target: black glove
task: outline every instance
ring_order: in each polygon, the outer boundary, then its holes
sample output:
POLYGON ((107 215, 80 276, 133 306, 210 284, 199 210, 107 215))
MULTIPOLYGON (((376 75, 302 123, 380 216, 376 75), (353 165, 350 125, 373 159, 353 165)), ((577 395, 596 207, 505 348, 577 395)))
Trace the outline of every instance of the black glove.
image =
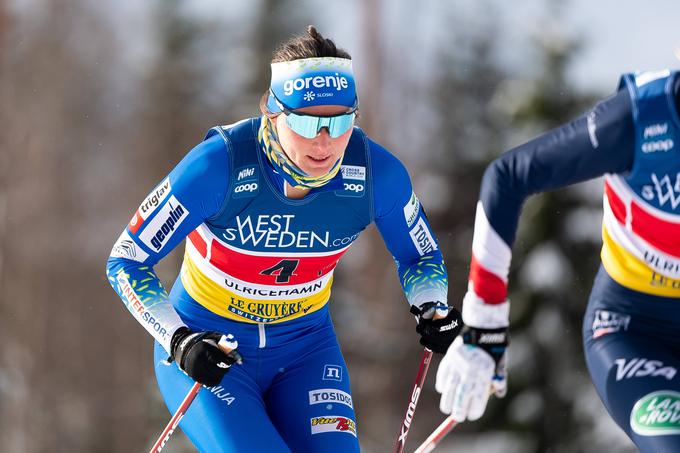
POLYGON ((242 359, 236 348, 227 354, 219 348, 218 344, 224 335, 217 332, 194 332, 185 326, 176 330, 171 340, 171 355, 170 360, 174 359, 182 370, 194 380, 208 387, 218 385, 233 363, 242 363, 242 359))
POLYGON ((417 316, 418 322, 416 329, 417 333, 421 335, 420 344, 437 353, 445 353, 450 345, 461 330, 463 324, 460 312, 452 307, 448 307, 448 313, 446 317, 434 320, 433 318, 436 310, 441 304, 431 302, 423 304, 420 308, 412 306, 410 311, 417 316))
MULTIPOLYGON (((461 335, 465 344, 474 345, 486 351, 494 360, 496 364, 496 372, 493 380, 501 382, 505 382, 506 378, 506 372, 505 353, 509 342, 508 327, 492 329, 476 328, 468 326, 464 326, 461 335)), ((505 393, 505 386, 501 385, 496 391, 497 396, 502 397, 505 393)))

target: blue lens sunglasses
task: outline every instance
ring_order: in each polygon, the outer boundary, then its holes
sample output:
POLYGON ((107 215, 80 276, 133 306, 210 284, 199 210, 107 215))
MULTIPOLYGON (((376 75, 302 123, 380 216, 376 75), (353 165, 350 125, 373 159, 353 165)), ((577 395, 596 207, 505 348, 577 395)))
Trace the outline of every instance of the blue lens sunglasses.
POLYGON ((353 107, 351 111, 343 114, 332 116, 318 116, 306 114, 295 113, 284 106, 274 97, 285 116, 286 123, 290 129, 299 135, 308 139, 315 138, 324 127, 328 129, 329 134, 331 138, 337 138, 344 134, 353 126, 357 113, 358 106, 353 107))

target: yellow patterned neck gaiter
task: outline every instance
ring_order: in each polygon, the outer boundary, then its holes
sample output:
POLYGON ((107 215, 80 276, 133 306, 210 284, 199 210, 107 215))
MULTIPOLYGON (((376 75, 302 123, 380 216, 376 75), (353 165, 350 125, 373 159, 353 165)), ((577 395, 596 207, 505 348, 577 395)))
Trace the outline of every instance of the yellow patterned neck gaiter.
POLYGON ((336 176, 341 166, 342 161, 342 157, 339 158, 332 168, 327 174, 320 176, 310 176, 294 164, 286 154, 280 144, 277 135, 270 118, 265 115, 262 119, 260 128, 258 132, 258 140, 264 153, 270 162, 283 178, 294 188, 304 188, 309 189, 323 186, 336 176))

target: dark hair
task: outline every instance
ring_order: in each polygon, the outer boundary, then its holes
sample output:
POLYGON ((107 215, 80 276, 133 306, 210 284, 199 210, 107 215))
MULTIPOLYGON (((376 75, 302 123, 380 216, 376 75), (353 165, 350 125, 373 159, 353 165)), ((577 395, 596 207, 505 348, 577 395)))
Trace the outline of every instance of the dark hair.
MULTIPOLYGON (((271 63, 275 63, 308 58, 329 57, 334 57, 347 59, 351 59, 350 54, 343 49, 336 47, 335 43, 330 39, 324 38, 313 25, 309 25, 306 30, 307 35, 301 35, 295 36, 284 42, 279 45, 274 52, 271 63)), ((263 114, 267 115, 271 115, 266 106, 269 92, 268 89, 261 98, 260 103, 260 109, 263 114)))
POLYGON ((339 49, 332 40, 323 37, 314 26, 310 25, 306 29, 307 34, 294 37, 285 42, 281 43, 273 53, 272 63, 297 60, 298 59, 322 57, 333 57, 351 59, 349 53, 343 49, 339 49))

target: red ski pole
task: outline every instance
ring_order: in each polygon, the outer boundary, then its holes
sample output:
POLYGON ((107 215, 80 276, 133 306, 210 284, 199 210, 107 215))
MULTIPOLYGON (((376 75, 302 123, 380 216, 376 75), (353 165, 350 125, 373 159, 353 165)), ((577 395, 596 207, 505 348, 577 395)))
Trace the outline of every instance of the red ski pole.
POLYGON ((401 453, 404 451, 406 440, 414 415, 415 411, 422 389, 423 384, 425 380, 433 352, 429 348, 424 348, 423 357, 422 357, 411 396, 400 430, 395 447, 395 453, 401 453))
POLYGON ((450 415, 440 424, 420 446, 416 449, 414 453, 427 453, 431 452, 442 439, 457 425, 457 421, 450 415))
POLYGON ((173 416, 150 451, 150 453, 157 453, 161 451, 177 427, 180 421, 199 392, 202 386, 200 383, 196 382, 189 391, 173 416))

